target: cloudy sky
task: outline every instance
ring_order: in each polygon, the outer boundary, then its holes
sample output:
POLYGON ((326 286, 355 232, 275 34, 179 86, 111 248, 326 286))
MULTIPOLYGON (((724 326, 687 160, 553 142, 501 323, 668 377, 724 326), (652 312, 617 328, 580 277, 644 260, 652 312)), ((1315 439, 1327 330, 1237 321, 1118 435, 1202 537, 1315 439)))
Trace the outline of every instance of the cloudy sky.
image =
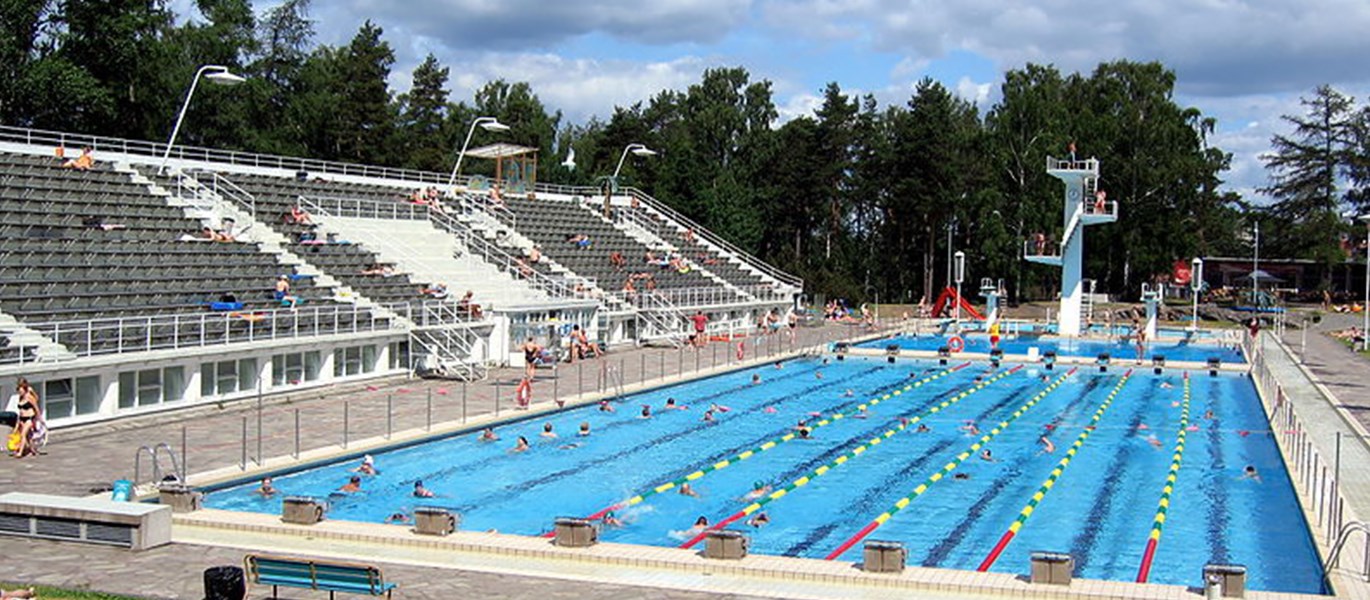
MULTIPOLYGON (((915 81, 929 75, 985 108, 995 101, 1001 73, 1029 62, 1053 63, 1064 71, 1089 70, 1100 61, 1122 58, 1161 61, 1178 72, 1178 100, 1220 120, 1216 145, 1235 154, 1228 185, 1247 194, 1266 181, 1258 155, 1267 149, 1270 136, 1286 129, 1278 116, 1298 110, 1298 97, 1327 82, 1363 101, 1370 92, 1370 3, 1363 0, 1039 0, 1033 3, 995 0, 347 0, 315 0, 312 11, 322 43, 343 44, 366 18, 381 24, 397 53, 394 86, 407 89, 410 70, 430 51, 452 69, 453 99, 467 99, 482 83, 495 78, 529 81, 545 103, 576 123, 648 97, 664 88, 685 88, 709 66, 745 66, 755 78, 771 79, 783 119, 810 113, 824 84, 836 80, 847 92, 873 92, 882 103, 906 102, 915 81)), ((271 6, 276 0, 258 0, 259 9, 271 6)))

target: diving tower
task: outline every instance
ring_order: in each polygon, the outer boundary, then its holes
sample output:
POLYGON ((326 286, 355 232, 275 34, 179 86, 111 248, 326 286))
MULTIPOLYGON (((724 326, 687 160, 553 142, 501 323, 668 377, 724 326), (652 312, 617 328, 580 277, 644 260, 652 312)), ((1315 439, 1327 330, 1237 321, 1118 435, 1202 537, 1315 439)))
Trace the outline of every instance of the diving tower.
POLYGON ((1064 228, 1060 240, 1049 239, 1042 233, 1024 241, 1024 259, 1031 262, 1062 267, 1058 331, 1061 336, 1078 336, 1082 328, 1082 305, 1084 297, 1082 262, 1084 237, 1083 228, 1089 225, 1116 222, 1118 213, 1117 201, 1109 201, 1098 186, 1099 174, 1099 160, 1092 158, 1082 160, 1047 158, 1047 173, 1063 181, 1065 187, 1063 216, 1064 228))

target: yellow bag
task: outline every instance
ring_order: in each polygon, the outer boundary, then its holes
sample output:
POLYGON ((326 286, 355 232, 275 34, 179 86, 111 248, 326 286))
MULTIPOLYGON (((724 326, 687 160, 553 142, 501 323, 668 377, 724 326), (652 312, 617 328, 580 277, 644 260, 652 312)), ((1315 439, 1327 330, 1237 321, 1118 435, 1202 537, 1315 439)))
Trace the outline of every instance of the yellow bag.
POLYGON ((14 431, 8 436, 7 445, 7 450, 11 452, 17 451, 19 447, 21 439, 21 435, 18 431, 14 431))

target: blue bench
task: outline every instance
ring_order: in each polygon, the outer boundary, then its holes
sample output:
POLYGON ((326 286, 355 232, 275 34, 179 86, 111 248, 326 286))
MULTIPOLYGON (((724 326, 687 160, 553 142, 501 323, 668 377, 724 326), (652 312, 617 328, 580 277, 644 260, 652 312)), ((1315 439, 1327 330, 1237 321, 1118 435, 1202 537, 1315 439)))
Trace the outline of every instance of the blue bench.
POLYGON ((245 571, 251 584, 272 585, 272 597, 276 598, 277 586, 328 591, 332 600, 337 592, 353 594, 390 597, 396 584, 386 582, 380 569, 370 565, 278 556, 249 554, 245 558, 245 571))

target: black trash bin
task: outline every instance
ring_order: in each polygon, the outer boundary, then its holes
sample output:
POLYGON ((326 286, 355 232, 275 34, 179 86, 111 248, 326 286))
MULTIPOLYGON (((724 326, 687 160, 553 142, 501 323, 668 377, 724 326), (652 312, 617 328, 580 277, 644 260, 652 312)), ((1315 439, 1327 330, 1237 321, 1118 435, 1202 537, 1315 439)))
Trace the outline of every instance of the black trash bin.
POLYGON ((243 600, 246 595, 246 588, 244 572, 242 568, 237 566, 219 566, 206 569, 203 574, 205 594, 205 600, 243 600))

